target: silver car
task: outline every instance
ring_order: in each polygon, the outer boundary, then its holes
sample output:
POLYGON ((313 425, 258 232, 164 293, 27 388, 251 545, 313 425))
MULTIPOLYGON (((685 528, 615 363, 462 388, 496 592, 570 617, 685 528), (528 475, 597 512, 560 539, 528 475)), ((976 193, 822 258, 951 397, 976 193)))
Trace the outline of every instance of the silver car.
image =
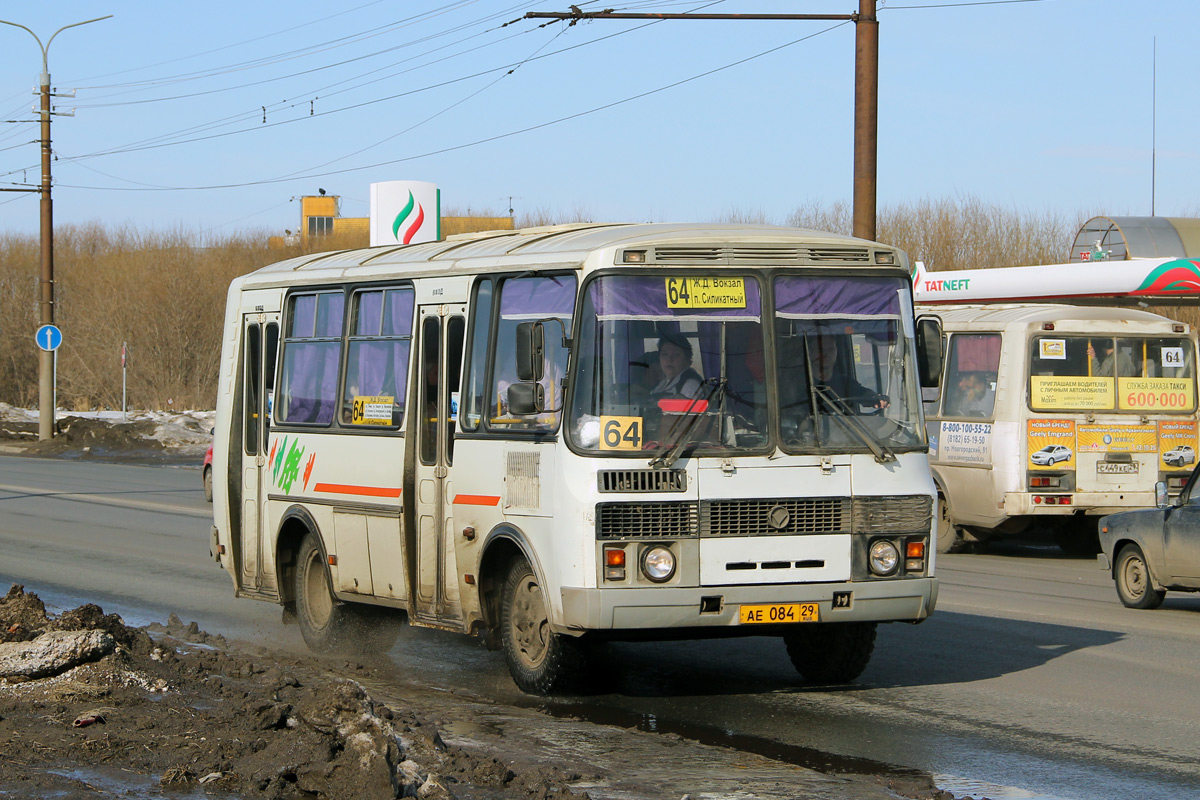
POLYGON ((1038 465, 1047 466, 1052 465, 1060 461, 1067 461, 1071 459, 1072 454, 1070 449, 1062 445, 1047 445, 1047 446, 1031 454, 1030 459, 1033 464, 1038 465))
POLYGON ((1166 591, 1200 591, 1200 489, 1197 485, 1198 470, 1193 470, 1179 497, 1171 500, 1164 482, 1156 483, 1157 507, 1116 513, 1102 518, 1099 530, 1101 552, 1098 557, 1100 566, 1112 574, 1119 599, 1127 608, 1152 609, 1162 605, 1166 591))
POLYGON ((1195 463, 1195 452, 1192 446, 1186 445, 1180 445, 1163 454, 1163 460, 1166 465, 1177 467, 1181 467, 1186 465, 1195 463))

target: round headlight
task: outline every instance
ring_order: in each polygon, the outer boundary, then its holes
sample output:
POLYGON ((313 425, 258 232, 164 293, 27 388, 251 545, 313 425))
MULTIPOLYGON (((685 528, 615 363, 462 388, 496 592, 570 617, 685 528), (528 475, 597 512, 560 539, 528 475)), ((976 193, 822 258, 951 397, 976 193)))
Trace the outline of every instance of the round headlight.
POLYGON ((899 563, 899 554, 897 548, 892 542, 885 540, 878 540, 871 545, 869 552, 869 562, 871 571, 877 575, 886 576, 895 572, 899 563))
POLYGON ((674 574, 676 566, 675 556, 668 547, 660 545, 648 548, 643 553, 641 559, 641 568, 643 573, 649 580, 660 583, 670 580, 674 574))

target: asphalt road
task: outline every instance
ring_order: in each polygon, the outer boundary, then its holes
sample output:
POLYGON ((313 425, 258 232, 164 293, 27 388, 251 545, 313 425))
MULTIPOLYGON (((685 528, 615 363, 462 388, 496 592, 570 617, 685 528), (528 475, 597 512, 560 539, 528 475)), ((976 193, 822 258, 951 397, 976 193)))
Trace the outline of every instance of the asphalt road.
MULTIPOLYGON (((552 713, 670 733, 749 750, 817 768, 827 765, 866 771, 911 768, 931 773, 953 793, 1004 798, 1200 797, 1200 692, 1195 692, 1200 596, 1170 594, 1162 610, 1130 611, 1118 604, 1110 579, 1091 560, 1063 558, 1055 548, 1025 543, 978 554, 938 557, 942 588, 937 613, 921 626, 883 626, 872 663, 857 684, 845 689, 801 685, 777 639, 611 645, 605 659, 606 682, 592 696, 540 703, 552 713)), ((210 506, 203 501, 198 470, 0 457, 0 588, 20 582, 60 609, 91 600, 135 623, 163 620, 172 611, 210 631, 287 649, 304 648, 295 626, 282 626, 277 606, 233 599, 229 577, 207 557, 210 506)), ((530 705, 512 686, 499 653, 486 652, 474 640, 446 633, 407 629, 389 656, 398 674, 445 688, 463 688, 507 703, 530 705)))

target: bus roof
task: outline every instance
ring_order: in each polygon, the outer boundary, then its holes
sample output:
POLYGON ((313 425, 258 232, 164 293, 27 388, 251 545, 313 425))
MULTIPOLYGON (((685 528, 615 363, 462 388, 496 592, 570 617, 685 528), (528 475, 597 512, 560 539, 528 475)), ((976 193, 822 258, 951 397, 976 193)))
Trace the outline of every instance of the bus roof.
MULTIPOLYGON (((305 255, 266 266, 243 278, 243 288, 358 278, 498 271, 522 266, 546 268, 583 266, 596 252, 646 249, 645 264, 664 266, 746 266, 750 265, 866 267, 889 266, 873 253, 897 253, 889 246, 838 234, 778 226, 714 223, 597 224, 551 226, 458 235, 437 242, 409 245, 390 245, 305 255)), ((908 270, 906 255, 895 256, 895 266, 908 270)), ((612 257, 594 262, 597 267, 614 265, 612 257)))

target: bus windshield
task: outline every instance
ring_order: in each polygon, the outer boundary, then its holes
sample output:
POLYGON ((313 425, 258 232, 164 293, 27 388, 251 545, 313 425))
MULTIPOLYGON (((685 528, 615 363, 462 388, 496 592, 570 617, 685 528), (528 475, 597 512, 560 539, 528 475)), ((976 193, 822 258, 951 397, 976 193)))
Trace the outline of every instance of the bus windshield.
POLYGON ((923 446, 909 340, 904 336, 900 313, 906 285, 902 279, 873 277, 780 276, 773 283, 774 309, 766 305, 764 284, 754 274, 699 274, 673 275, 604 275, 589 282, 581 300, 574 388, 568 434, 577 449, 610 455, 631 454, 671 459, 684 452, 725 455, 767 451, 779 445, 788 452, 880 452, 923 446), (766 354, 775 352, 775 370, 766 354))

